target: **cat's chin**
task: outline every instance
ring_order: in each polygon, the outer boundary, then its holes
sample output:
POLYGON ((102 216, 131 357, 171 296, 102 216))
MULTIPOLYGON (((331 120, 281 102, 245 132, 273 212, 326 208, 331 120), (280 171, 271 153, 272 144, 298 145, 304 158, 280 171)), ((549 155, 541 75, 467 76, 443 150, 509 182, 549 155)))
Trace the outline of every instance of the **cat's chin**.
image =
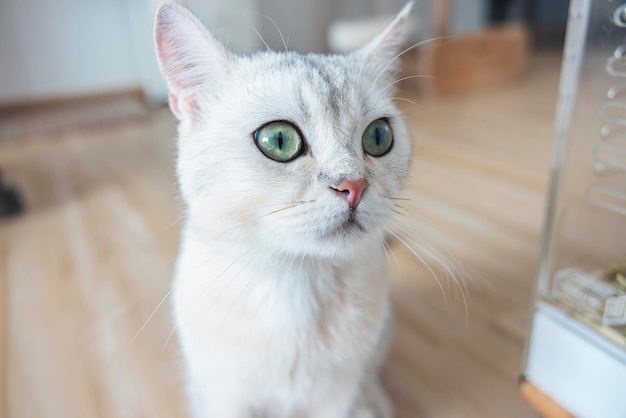
POLYGON ((368 234, 368 230, 360 220, 353 216, 351 216, 346 220, 336 225, 334 225, 330 228, 318 232, 318 240, 323 243, 331 242, 344 241, 348 242, 353 241, 357 241, 364 238, 364 236, 368 234))
POLYGON ((350 257, 355 253, 360 253, 364 246, 368 246, 373 242, 382 242, 382 233, 376 228, 367 227, 360 221, 355 219, 351 219, 327 229, 317 231, 315 237, 305 244, 304 248, 306 252, 313 256, 319 256, 327 258, 350 257))

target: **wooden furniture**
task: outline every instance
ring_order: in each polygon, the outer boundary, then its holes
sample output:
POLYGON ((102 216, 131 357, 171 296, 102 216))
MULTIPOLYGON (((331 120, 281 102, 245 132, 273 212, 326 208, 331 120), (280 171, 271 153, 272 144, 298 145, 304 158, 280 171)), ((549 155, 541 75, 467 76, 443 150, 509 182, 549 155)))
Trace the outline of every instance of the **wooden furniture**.
POLYGON ((434 4, 435 37, 440 38, 430 43, 425 47, 421 65, 422 73, 433 77, 425 83, 428 92, 436 96, 449 96, 497 88, 518 78, 528 67, 530 44, 530 32, 523 24, 505 24, 487 28, 476 33, 455 35, 449 29, 450 9, 449 0, 438 0, 434 4))
POLYGON ((464 35, 454 38, 443 39, 433 42, 428 51, 425 73, 431 75, 431 92, 438 96, 448 96, 483 90, 490 90, 511 82, 517 80, 528 67, 530 44, 529 32, 524 26, 516 24, 509 24, 496 27, 473 34, 464 35))
POLYGON ((565 410, 552 399, 531 383, 523 379, 520 383, 520 392, 523 398, 544 418, 573 418, 575 417, 565 410))

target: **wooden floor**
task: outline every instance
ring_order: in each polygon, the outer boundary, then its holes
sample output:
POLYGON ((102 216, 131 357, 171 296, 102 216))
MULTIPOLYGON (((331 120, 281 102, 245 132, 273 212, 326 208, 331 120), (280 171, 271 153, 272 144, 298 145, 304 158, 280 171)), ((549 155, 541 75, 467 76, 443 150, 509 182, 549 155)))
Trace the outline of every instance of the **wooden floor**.
MULTIPOLYGON (((71 418, 184 417, 185 411, 175 339, 161 352, 171 328, 168 304, 164 304, 137 337, 133 338, 168 290, 177 248, 180 211, 173 171, 175 121, 162 109, 137 124, 64 134, 60 138, 34 139, 0 145, 0 165, 7 179, 24 192, 29 208, 27 216, 0 221, 0 416, 14 418, 71 418)), ((406 205, 421 207, 411 224, 439 231, 446 238, 431 241, 443 253, 449 253, 454 265, 464 269, 463 277, 470 282, 468 315, 459 292, 441 275, 443 287, 447 289, 447 307, 435 279, 397 240, 392 242, 393 297, 397 315, 395 341, 383 374, 400 418, 437 417, 519 418, 536 416, 518 395, 517 380, 521 370, 531 295, 536 266, 556 99, 559 64, 557 56, 536 60, 529 75, 515 85, 467 97, 438 101, 416 98, 406 91, 399 95, 418 101, 404 107, 418 150, 407 195, 415 199, 406 205)))

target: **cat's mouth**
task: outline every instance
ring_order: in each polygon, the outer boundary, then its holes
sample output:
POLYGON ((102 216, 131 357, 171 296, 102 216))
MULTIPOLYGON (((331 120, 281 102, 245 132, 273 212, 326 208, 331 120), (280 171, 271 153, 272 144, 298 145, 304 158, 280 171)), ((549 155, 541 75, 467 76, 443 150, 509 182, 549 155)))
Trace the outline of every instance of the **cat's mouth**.
POLYGON ((323 239, 350 238, 368 232, 360 220, 355 210, 350 210, 344 219, 338 220, 338 222, 324 231, 320 231, 320 238, 323 239))

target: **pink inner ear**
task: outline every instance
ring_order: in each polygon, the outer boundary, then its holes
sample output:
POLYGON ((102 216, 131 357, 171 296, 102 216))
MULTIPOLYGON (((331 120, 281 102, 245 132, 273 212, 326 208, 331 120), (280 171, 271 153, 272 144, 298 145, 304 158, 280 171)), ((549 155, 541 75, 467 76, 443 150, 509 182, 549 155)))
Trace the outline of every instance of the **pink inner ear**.
POLYGON ((206 81, 205 76, 216 75, 225 71, 229 60, 227 52, 223 47, 197 19, 189 10, 176 3, 166 3, 158 9, 155 25, 155 40, 160 66, 171 87, 175 90, 183 90, 192 89, 206 81))
POLYGON ((158 27, 156 37, 157 50, 162 71, 166 78, 172 90, 177 91, 195 87, 201 83, 193 78, 197 64, 191 62, 193 57, 177 48, 175 39, 171 39, 171 34, 164 33, 167 29, 158 27))
POLYGON ((197 102, 191 97, 185 97, 183 101, 185 110, 192 118, 195 122, 198 118, 199 114, 199 107, 197 102))
POLYGON ((178 119, 182 119, 183 115, 188 115, 194 120, 198 119, 199 113, 199 107, 197 103, 193 98, 189 96, 184 96, 180 98, 183 100, 179 100, 179 96, 174 93, 170 92, 169 95, 169 105, 172 112, 178 119))
POLYGON ((400 13, 379 32, 380 33, 359 51, 371 59, 367 60, 373 66, 378 68, 381 76, 385 73, 395 73, 399 68, 398 55, 405 40, 407 32, 407 18, 412 7, 413 1, 407 3, 400 13))
POLYGON ((169 94, 169 98, 168 103, 169 101, 169 106, 172 112, 177 118, 181 118, 181 114, 179 109, 177 96, 174 94, 170 92, 169 94))
POLYGON ((157 47, 162 71, 169 83, 171 89, 175 91, 192 89, 202 84, 202 69, 198 67, 204 63, 196 61, 196 57, 191 53, 186 53, 177 48, 174 41, 168 40, 162 41, 162 36, 157 36, 157 47))
POLYGON ((227 52, 212 36, 190 11, 177 3, 166 3, 159 8, 155 24, 155 41, 160 68, 168 83, 170 91, 169 101, 172 111, 179 119, 190 116, 195 118, 199 112, 199 106, 193 95, 212 80, 223 76, 227 69, 229 58, 227 52))

